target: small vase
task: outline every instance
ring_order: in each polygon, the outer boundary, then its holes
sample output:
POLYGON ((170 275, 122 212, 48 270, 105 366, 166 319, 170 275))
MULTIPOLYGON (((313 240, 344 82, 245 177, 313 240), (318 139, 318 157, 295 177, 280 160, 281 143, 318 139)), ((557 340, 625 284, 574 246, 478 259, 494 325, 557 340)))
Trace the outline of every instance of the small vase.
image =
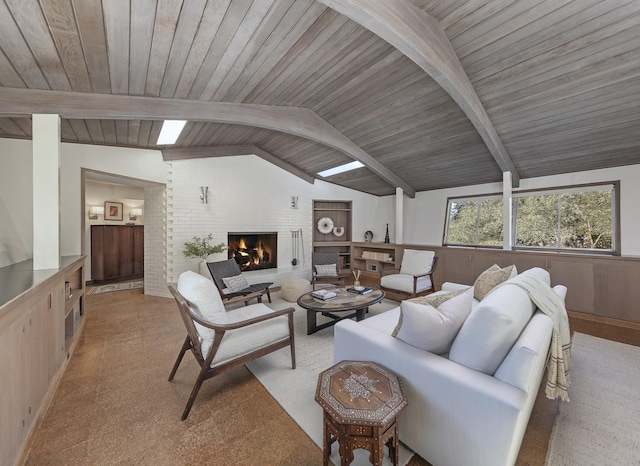
POLYGON ((353 283, 354 288, 360 287, 361 285, 360 281, 359 280, 355 280, 353 283))

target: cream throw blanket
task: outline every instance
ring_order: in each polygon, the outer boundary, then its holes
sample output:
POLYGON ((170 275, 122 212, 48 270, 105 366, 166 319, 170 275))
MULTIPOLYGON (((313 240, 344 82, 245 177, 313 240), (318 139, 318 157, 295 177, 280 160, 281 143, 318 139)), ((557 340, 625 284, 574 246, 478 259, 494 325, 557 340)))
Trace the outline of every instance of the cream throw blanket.
POLYGON ((563 301, 546 282, 534 276, 528 275, 519 275, 501 285, 512 284, 524 290, 541 311, 553 320, 553 330, 551 342, 551 356, 548 362, 548 376, 545 391, 547 398, 554 399, 559 396, 564 401, 569 401, 568 388, 570 381, 569 370, 571 363, 571 337, 567 312, 563 301))

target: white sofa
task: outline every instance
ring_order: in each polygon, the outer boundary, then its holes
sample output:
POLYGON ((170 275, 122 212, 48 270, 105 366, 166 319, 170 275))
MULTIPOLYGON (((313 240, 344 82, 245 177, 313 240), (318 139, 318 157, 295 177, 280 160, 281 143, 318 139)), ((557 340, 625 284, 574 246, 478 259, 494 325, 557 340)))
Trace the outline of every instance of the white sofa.
MULTIPOLYGON (((434 466, 511 465, 515 463, 543 375, 549 350, 552 330, 551 319, 537 310, 524 291, 515 285, 505 284, 495 289, 480 302, 474 300, 472 311, 455 338, 448 354, 437 355, 418 348, 391 336, 400 316, 400 307, 358 322, 344 320, 335 325, 334 360, 372 360, 385 366, 400 376, 408 399, 408 405, 400 414, 400 440, 434 466)), ((544 269, 534 268, 522 273, 540 275, 549 285, 550 277, 544 269)), ((465 285, 444 283, 441 292, 457 290, 465 285)), ((553 290, 564 299, 567 289, 559 284, 553 290)))

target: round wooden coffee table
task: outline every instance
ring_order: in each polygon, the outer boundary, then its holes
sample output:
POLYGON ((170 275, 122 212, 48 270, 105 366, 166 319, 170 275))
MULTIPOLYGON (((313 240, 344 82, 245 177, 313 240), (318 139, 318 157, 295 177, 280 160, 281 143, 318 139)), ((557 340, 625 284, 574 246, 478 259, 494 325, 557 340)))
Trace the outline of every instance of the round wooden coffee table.
POLYGON ((323 465, 328 465, 331 452, 331 445, 337 440, 339 444, 339 449, 342 465, 350 465, 354 458, 353 449, 364 448, 370 452, 370 460, 373 465, 383 465, 385 443, 389 448, 389 453, 394 465, 398 465, 398 415, 407 403, 399 378, 385 368, 373 362, 361 361, 342 361, 319 375, 315 399, 323 409, 323 465))
POLYGON ((323 300, 312 296, 312 292, 307 293, 299 297, 297 301, 298 305, 307 310, 307 334, 309 335, 332 325, 341 320, 354 317, 359 321, 364 319, 369 306, 378 303, 384 299, 385 295, 384 291, 373 287, 371 292, 367 294, 360 294, 347 291, 346 287, 344 288, 326 288, 326 290, 335 292, 337 296, 329 300, 323 300), (317 326, 317 312, 333 320, 317 326), (347 315, 340 315, 334 314, 337 312, 344 313, 342 312, 356 311, 347 315))

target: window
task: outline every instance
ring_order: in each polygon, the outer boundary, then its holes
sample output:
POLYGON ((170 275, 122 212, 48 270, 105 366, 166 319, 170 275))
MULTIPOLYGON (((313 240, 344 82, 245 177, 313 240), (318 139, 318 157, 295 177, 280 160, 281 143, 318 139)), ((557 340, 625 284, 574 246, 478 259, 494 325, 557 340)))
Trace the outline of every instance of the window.
POLYGON ((445 240, 445 245, 467 245, 491 247, 501 247, 503 243, 503 197, 493 196, 479 198, 453 199, 448 200, 448 215, 445 240))
MULTIPOLYGON (((513 244, 515 249, 567 250, 575 252, 600 252, 619 253, 619 240, 617 236, 619 229, 618 208, 619 182, 611 183, 557 188, 550 190, 513 192, 513 244)), ((503 243, 503 200, 501 195, 488 195, 483 197, 452 198, 448 199, 448 214, 446 223, 444 244, 451 246, 500 247, 503 243)))

